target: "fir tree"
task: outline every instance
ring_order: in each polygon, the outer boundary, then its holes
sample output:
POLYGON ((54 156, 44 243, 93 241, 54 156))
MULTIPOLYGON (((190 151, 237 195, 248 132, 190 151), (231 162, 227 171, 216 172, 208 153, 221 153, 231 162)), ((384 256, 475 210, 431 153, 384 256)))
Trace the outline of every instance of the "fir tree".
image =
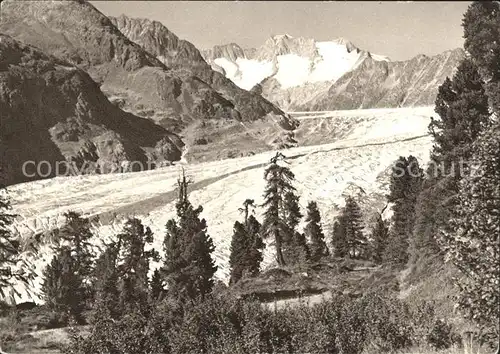
POLYGON ((152 276, 150 286, 150 295, 151 299, 153 302, 161 300, 163 298, 164 290, 161 274, 160 270, 159 269, 155 269, 152 276))
POLYGON ((500 126, 493 127, 477 140, 473 147, 472 172, 461 181, 457 204, 453 211, 453 216, 450 221, 451 226, 449 230, 441 230, 440 237, 440 244, 447 254, 447 258, 466 276, 458 282, 461 292, 459 304, 466 315, 488 329, 496 328, 497 334, 500 311, 498 306, 500 299, 498 288, 498 280, 500 276, 500 265, 498 261, 500 254, 499 238, 500 222, 500 191, 499 187, 500 175, 500 126))
POLYGON ((283 214, 286 224, 283 240, 283 252, 286 264, 305 264, 309 258, 309 252, 306 238, 304 234, 297 231, 297 227, 303 215, 300 210, 299 201, 299 197, 292 191, 288 191, 284 196, 283 214))
POLYGON ((393 203, 393 207, 392 226, 389 232, 389 240, 383 256, 384 260, 391 263, 404 264, 408 261, 408 249, 410 236, 412 235, 415 221, 415 206, 420 190, 423 177, 423 172, 416 158, 410 155, 408 158, 400 157, 393 166, 390 182, 390 192, 387 198, 388 202, 393 203))
POLYGON ((146 250, 146 246, 153 242, 153 234, 149 227, 144 227, 140 219, 134 218, 129 218, 124 225, 122 232, 118 236, 120 253, 119 258, 118 272, 120 277, 119 284, 119 289, 120 293, 119 297, 121 310, 124 312, 134 308, 145 309, 147 305, 148 296, 149 292, 148 279, 149 264, 151 260, 157 260, 158 256, 155 250, 146 250))
POLYGON ((333 226, 331 242, 331 246, 333 250, 333 255, 336 257, 346 257, 348 254, 348 245, 346 237, 345 227, 345 223, 343 215, 341 214, 334 223, 333 226))
POLYGON ((438 91, 435 111, 441 117, 437 120, 432 119, 429 128, 431 135, 434 139, 434 144, 431 154, 431 162, 427 169, 427 177, 422 186, 421 194, 417 200, 414 236, 411 246, 413 259, 440 253, 435 239, 439 229, 446 229, 448 224, 458 191, 458 183, 463 174, 467 172, 467 161, 470 156, 470 147, 481 131, 490 124, 488 100, 483 87, 484 83, 474 63, 469 59, 464 59, 458 67, 452 80, 447 78, 438 91))
POLYGON ((255 276, 259 274, 260 270, 260 266, 263 259, 263 250, 265 246, 261 236, 261 230, 262 226, 254 216, 250 215, 247 222, 246 229, 248 234, 251 238, 251 246, 250 251, 248 254, 247 271, 250 276, 255 276))
POLYGON ((497 39, 500 38, 500 4, 496 1, 474 1, 469 7, 463 18, 464 38, 464 48, 477 66, 483 78, 486 82, 485 86, 487 94, 494 112, 500 117, 500 41, 497 39))
POLYGON ((4 187, 0 183, 0 295, 5 298, 4 288, 11 287, 14 280, 21 280, 27 283, 27 279, 23 277, 20 273, 12 271, 13 266, 17 263, 20 250, 20 243, 14 237, 8 227, 13 223, 15 216, 14 214, 10 212, 11 208, 10 201, 7 196, 7 192, 4 187))
POLYGON ((284 198, 287 193, 295 190, 292 184, 295 177, 289 168, 285 166, 281 166, 277 163, 285 158, 282 154, 278 153, 271 160, 270 165, 265 169, 264 177, 267 183, 264 193, 264 201, 263 205, 266 209, 264 213, 263 230, 263 236, 268 237, 273 237, 275 242, 276 252, 276 260, 279 266, 285 265, 285 259, 283 255, 283 245, 284 239, 289 232, 289 227, 287 223, 284 205, 284 198))
POLYGON ((65 221, 64 225, 56 231, 56 236, 58 240, 53 248, 57 252, 59 247, 63 246, 69 249, 74 260, 74 270, 81 278, 83 282, 82 297, 84 302, 88 302, 92 300, 94 288, 92 289, 91 284, 94 264, 93 263, 94 254, 92 244, 90 240, 94 236, 91 230, 91 224, 89 219, 82 217, 80 213, 69 211, 64 213, 65 221))
POLYGON ((200 215, 203 210, 201 206, 194 209, 187 196, 187 189, 189 182, 183 173, 182 179, 178 180, 179 190, 179 197, 176 205, 178 220, 168 220, 167 225, 167 233, 164 241, 165 263, 162 269, 163 276, 166 280, 169 294, 182 299, 193 299, 199 297, 203 297, 211 292, 214 284, 213 277, 217 269, 211 255, 215 249, 212 240, 206 231, 207 227, 205 219, 200 219, 200 215))
POLYGON ((254 216, 249 214, 248 207, 254 205, 254 201, 248 198, 244 203, 244 207, 238 210, 244 212, 244 224, 236 221, 234 225, 230 257, 229 261, 231 268, 230 284, 236 283, 245 274, 252 276, 258 275, 260 268, 260 263, 262 260, 262 251, 264 244, 260 235, 261 226, 254 216))
POLYGON ((82 319, 81 315, 84 307, 83 278, 77 271, 77 264, 73 257, 69 248, 64 246, 60 248, 58 252, 52 259, 51 263, 45 268, 43 277, 44 277, 41 290, 47 307, 59 314, 59 321, 64 324, 67 324, 71 318, 75 319, 79 323, 82 319))
POLYGON ((488 99, 484 90, 484 83, 474 63, 469 59, 464 59, 459 65, 452 81, 448 79, 439 87, 435 105, 435 111, 440 117, 439 121, 432 118, 429 129, 435 143, 431 155, 434 164, 431 164, 429 174, 438 178, 451 175, 460 178, 461 169, 466 160, 470 155, 468 150, 479 134, 489 123, 489 114, 488 99))
POLYGON ((307 224, 305 227, 305 233, 308 237, 310 241, 310 245, 309 247, 311 260, 315 262, 319 261, 320 259, 329 255, 329 251, 324 239, 325 239, 321 223, 321 216, 317 206, 317 202, 312 201, 308 203, 306 220, 307 224))
POLYGON ((234 224, 232 240, 231 242, 229 264, 231 269, 230 284, 234 284, 240 280, 244 272, 246 264, 245 263, 245 259, 250 251, 249 246, 249 236, 243 224, 237 221, 234 224))
POLYGON ((362 214, 358 204, 352 196, 348 196, 345 202, 345 206, 343 210, 343 217, 345 237, 347 245, 349 258, 359 258, 365 251, 367 245, 367 241, 363 233, 362 214))
POLYGON ((373 261, 377 263, 381 263, 383 259, 383 255, 384 255, 388 240, 388 231, 389 229, 384 220, 383 220, 381 215, 378 215, 375 224, 372 229, 371 233, 372 243, 372 249, 371 254, 373 261))
POLYGON ((94 281, 93 285, 95 293, 92 308, 92 312, 91 316, 94 323, 98 322, 101 319, 118 319, 122 314, 120 310, 118 285, 119 275, 117 267, 117 259, 119 251, 119 247, 116 243, 112 243, 108 245, 107 244, 105 249, 101 254, 96 261, 96 265, 94 271, 94 281))

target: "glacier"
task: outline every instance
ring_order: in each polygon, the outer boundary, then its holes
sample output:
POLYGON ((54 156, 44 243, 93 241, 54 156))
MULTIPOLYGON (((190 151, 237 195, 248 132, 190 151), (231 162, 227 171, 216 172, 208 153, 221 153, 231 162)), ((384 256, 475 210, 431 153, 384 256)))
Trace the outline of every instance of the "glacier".
MULTIPOLYGON (((189 197, 194 206, 203 205, 202 215, 207 221, 209 234, 213 239, 216 249, 213 255, 218 266, 217 278, 226 282, 230 271, 228 262, 233 223, 243 218, 238 209, 247 198, 255 199, 256 204, 261 204, 265 182, 263 178, 265 168, 276 151, 270 151, 251 156, 194 164, 182 163, 154 170, 121 174, 88 175, 53 178, 9 186, 7 191, 12 201, 13 212, 18 216, 12 228, 12 232, 29 241, 34 235, 52 230, 62 225, 64 220, 63 213, 69 210, 80 212, 85 216, 100 216, 99 221, 94 224, 96 234, 95 245, 101 245, 117 233, 128 215, 141 218, 144 224, 152 228, 155 236, 154 247, 161 253, 166 221, 175 216, 176 181, 183 170, 195 182, 191 185, 189 197)), ((301 122, 295 133, 301 146, 280 151, 285 155, 296 178, 295 183, 304 215, 307 202, 316 199, 323 219, 323 226, 328 239, 334 218, 339 211, 347 194, 361 193, 367 201, 364 210, 380 211, 385 204, 391 164, 400 156, 414 155, 423 166, 428 162, 432 141, 427 129, 434 107, 418 107, 321 112, 289 112, 301 122)), ((50 245, 43 245, 35 256, 26 254, 37 276, 30 286, 16 285, 21 294, 21 302, 30 299, 40 302, 39 293, 42 271, 51 258, 50 245)), ((263 267, 273 265, 273 243, 268 240, 263 267)), ((256 208, 256 217, 261 220, 262 208, 256 208)))

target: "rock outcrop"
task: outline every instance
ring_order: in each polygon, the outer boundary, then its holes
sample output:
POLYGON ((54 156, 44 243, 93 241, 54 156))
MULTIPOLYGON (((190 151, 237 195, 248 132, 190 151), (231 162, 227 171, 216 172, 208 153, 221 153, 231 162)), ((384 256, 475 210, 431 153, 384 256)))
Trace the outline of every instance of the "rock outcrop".
MULTIPOLYGON (((73 1, 4 1, 2 5, 2 21, 0 25, 0 31, 9 35, 25 43, 39 47, 46 53, 68 61, 89 73, 94 80, 99 83, 103 92, 113 100, 120 101, 124 110, 149 118, 165 127, 179 131, 194 120, 213 119, 223 119, 238 120, 262 118, 271 112, 283 116, 282 111, 257 95, 238 92, 233 94, 236 98, 227 93, 238 88, 220 89, 221 93, 210 85, 223 86, 220 82, 228 82, 223 76, 209 80, 207 76, 199 75, 201 70, 195 69, 198 64, 203 65, 201 55, 190 43, 180 40, 164 27, 153 23, 148 29, 149 33, 141 37, 141 45, 135 43, 120 31, 113 22, 97 10, 89 2, 73 1), (184 65, 182 71, 176 70, 179 63, 188 61, 193 65, 184 65)), ((134 29, 138 25, 125 21, 114 21, 135 40, 140 40, 134 34, 134 29)))
POLYGON ((242 121, 253 121, 261 118, 270 113, 276 115, 284 115, 282 111, 255 92, 249 92, 240 88, 218 71, 213 70, 203 58, 199 50, 190 42, 180 39, 160 22, 143 19, 135 19, 121 16, 117 18, 110 18, 114 25, 132 41, 138 44, 161 61, 167 66, 173 69, 177 75, 184 79, 192 75, 196 76, 208 84, 218 93, 230 102, 238 113, 242 121))
POLYGON ((371 53, 357 47, 351 42, 343 38, 330 41, 320 42, 305 38, 294 38, 288 35, 271 36, 259 49, 246 50, 233 43, 225 46, 218 46, 202 52, 206 60, 216 69, 220 71, 240 86, 260 94, 286 111, 313 111, 387 107, 402 107, 425 106, 434 104, 437 88, 447 76, 452 76, 454 70, 465 54, 461 49, 451 50, 432 57, 421 55, 406 61, 393 62, 387 57, 371 53))
POLYGON ((5 170, 6 183, 9 184, 58 175, 77 173, 107 173, 117 169, 126 170, 139 170, 153 167, 164 162, 180 160, 182 143, 178 137, 148 120, 123 111, 111 103, 100 90, 98 85, 86 72, 66 61, 46 55, 36 48, 19 42, 6 35, 0 35, 0 109, 2 117, 0 136, 0 149, 2 153, 2 166, 5 170))

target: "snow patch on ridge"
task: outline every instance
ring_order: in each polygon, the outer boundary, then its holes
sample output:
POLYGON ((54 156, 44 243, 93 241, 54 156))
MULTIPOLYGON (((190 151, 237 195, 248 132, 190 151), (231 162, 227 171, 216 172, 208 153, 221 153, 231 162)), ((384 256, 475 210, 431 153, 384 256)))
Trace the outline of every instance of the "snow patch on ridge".
MULTIPOLYGON (((222 57, 213 59, 212 64, 224 68, 227 77, 240 87, 248 90, 268 77, 274 77, 283 89, 303 85, 307 83, 324 82, 329 81, 334 82, 346 73, 354 69, 367 57, 367 53, 358 49, 351 43, 343 39, 338 40, 314 42, 317 54, 312 57, 304 56, 294 53, 276 55, 272 61, 246 58, 238 58, 234 60, 222 57)), ((371 54, 372 59, 379 61, 390 61, 386 56, 371 54)), ((293 37, 286 35, 272 37, 275 42, 282 38, 293 40, 293 37)))

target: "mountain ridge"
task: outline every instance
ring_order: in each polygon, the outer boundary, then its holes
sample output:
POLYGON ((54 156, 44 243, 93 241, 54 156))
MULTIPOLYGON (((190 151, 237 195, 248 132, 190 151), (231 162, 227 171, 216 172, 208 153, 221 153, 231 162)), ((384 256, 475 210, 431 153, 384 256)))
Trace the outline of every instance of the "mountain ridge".
POLYGON ((222 68, 222 72, 237 84, 259 93, 285 110, 292 111, 326 110, 414 106, 425 106, 433 104, 438 87, 445 77, 453 74, 454 69, 465 54, 460 48, 448 50, 434 56, 418 55, 408 60, 391 61, 388 57, 360 49, 350 41, 342 37, 329 41, 317 41, 313 39, 300 37, 295 38, 288 35, 279 35, 268 38, 255 52, 252 56, 246 55, 243 49, 236 44, 226 47, 226 50, 206 50, 201 53, 213 67, 222 68), (398 78, 404 78, 405 84, 397 83, 398 78), (230 52, 230 48, 238 48, 237 52, 230 52), (352 85, 352 80, 364 83, 352 85), (416 72, 421 72, 421 75, 411 76, 416 72), (445 63, 444 67, 439 66, 440 61, 445 63), (420 97, 415 93, 422 90, 420 97), (247 77, 253 77, 254 81, 248 80, 247 77), (409 91, 407 95, 402 94, 405 90, 409 91))
MULTIPOLYGON (((95 81, 101 84, 101 90, 114 99, 120 101, 125 110, 150 118, 167 128, 178 130, 195 120, 206 119, 231 119, 235 120, 264 118, 269 112, 286 118, 281 110, 263 99, 258 106, 248 110, 257 112, 249 116, 247 111, 243 114, 236 109, 233 103, 214 89, 202 78, 197 77, 195 72, 185 71, 181 73, 170 66, 175 60, 180 61, 175 56, 163 61, 127 37, 105 16, 89 3, 72 1, 65 2, 49 1, 40 2, 6 1, 2 3, 2 22, 0 26, 1 31, 23 42, 39 47, 45 52, 67 60, 87 71, 95 81)), ((195 47, 177 38, 178 43, 184 47, 178 54, 184 60, 186 53, 193 55, 199 53, 195 47)), ((169 39, 173 40, 175 35, 169 32, 169 39)), ((162 33, 167 33, 167 28, 161 28, 162 33)), ((161 27, 155 24, 157 30, 161 27)))
MULTIPOLYGON (((148 51, 156 48, 152 45, 147 50, 127 37, 111 21, 88 2, 76 1, 45 1, 41 2, 5 1, 1 3, 2 16, 0 31, 15 41, 34 48, 32 60, 36 61, 45 56, 64 62, 89 76, 83 79, 102 103, 105 108, 111 104, 120 112, 110 113, 112 117, 124 117, 123 130, 117 120, 113 121, 113 129, 79 129, 78 124, 65 121, 76 115, 67 107, 74 97, 63 91, 57 98, 45 104, 41 111, 65 112, 59 121, 38 122, 39 118, 31 112, 21 119, 30 129, 30 138, 34 139, 32 152, 28 153, 20 140, 10 139, 8 130, 2 131, 2 144, 7 144, 10 151, 21 151, 12 163, 17 172, 8 178, 10 183, 25 181, 16 164, 38 154, 37 149, 43 146, 50 153, 42 158, 52 163, 69 158, 78 158, 80 163, 99 160, 99 146, 92 146, 95 140, 78 147, 73 143, 55 141, 49 130, 56 129, 62 136, 76 129, 77 134, 68 134, 77 141, 90 130, 92 139, 96 138, 98 131, 104 134, 99 144, 122 144, 111 154, 119 161, 137 160, 143 162, 160 159, 157 155, 168 155, 168 162, 194 157, 210 160, 247 154, 259 149, 269 149, 275 146, 288 146, 289 132, 294 126, 294 120, 280 109, 256 93, 243 90, 222 75, 210 69, 192 43, 181 40, 161 24, 147 21, 148 29, 162 34, 167 41, 155 49, 165 49, 158 57, 148 51), (257 123, 268 129, 266 134, 249 136, 248 130, 242 122, 257 123), (148 145, 149 152, 142 151, 141 145, 148 145), (141 124, 134 126, 130 124, 131 119, 141 124), (191 65, 186 65, 186 58, 191 58, 191 65), (132 137, 138 138, 143 132, 138 144, 132 137), (163 137, 169 134, 175 142, 163 137), (116 136, 117 130, 125 136, 116 136), (202 150, 194 145, 204 145, 202 150), (125 133, 125 127, 133 130, 125 133), (157 140, 159 132, 164 135, 157 140), (134 129, 141 130, 136 135, 134 129), (153 158, 147 154, 156 154, 153 158), (233 127, 240 127, 238 132, 233 127)), ((68 79, 60 84, 72 93, 82 88, 68 79)), ((40 91, 50 90, 61 91, 60 87, 51 87, 52 83, 43 84, 44 78, 36 77, 40 82, 40 91)), ((39 74, 35 62, 32 73, 15 78, 21 83, 39 74)), ((28 90, 22 100, 26 102, 37 99, 35 93, 28 90)), ((15 67, 5 64, 7 81, 15 67)), ((107 123, 106 118, 95 114, 102 120, 91 123, 95 125, 107 123)), ((98 110, 89 100, 82 105, 98 110)), ((7 96, 13 88, 7 85, 4 89, 7 96)), ((58 76, 62 70, 54 70, 53 75, 58 76)), ((7 97, 4 103, 9 106, 7 97)), ((7 54, 7 48, 1 50, 7 54)))
MULTIPOLYGON (((163 162, 180 160, 183 144, 179 137, 148 120, 123 111, 111 103, 99 89, 99 85, 84 71, 68 62, 42 53, 38 48, 24 44, 6 35, 0 34, 0 109, 2 113, 2 131, 0 137, 2 156, 2 166, 5 170, 5 184, 9 184, 58 175, 72 174, 78 170, 83 173, 108 173, 114 170, 121 169, 133 161, 143 164, 135 168, 148 169, 163 162), (48 104, 54 102, 61 102, 61 104, 48 104), (31 166, 26 162, 33 162, 31 166)), ((123 171, 136 170, 132 167, 123 171)))

